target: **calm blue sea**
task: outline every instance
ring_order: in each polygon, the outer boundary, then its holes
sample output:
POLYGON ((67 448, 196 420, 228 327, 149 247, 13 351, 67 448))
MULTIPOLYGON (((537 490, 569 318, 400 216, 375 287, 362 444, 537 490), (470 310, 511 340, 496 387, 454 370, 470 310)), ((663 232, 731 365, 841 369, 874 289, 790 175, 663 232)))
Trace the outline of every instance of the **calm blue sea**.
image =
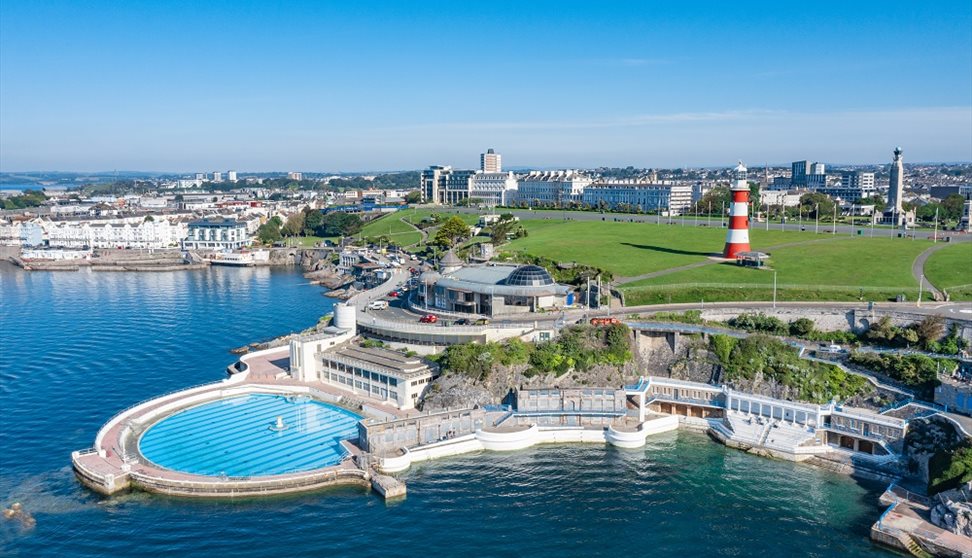
POLYGON ((215 268, 202 271, 167 273, 24 272, 0 263, 0 506, 19 501, 38 519, 36 527, 26 531, 17 522, 0 519, 0 555, 31 557, 173 556, 250 557, 521 556, 535 558, 646 556, 861 556, 888 555, 868 542, 868 528, 881 511, 876 499, 883 487, 795 464, 762 459, 715 444, 702 435, 681 432, 655 437, 646 449, 633 451, 596 446, 553 446, 503 454, 468 455, 415 466, 403 476, 410 490, 406 500, 390 505, 362 489, 343 489, 292 497, 247 501, 188 501, 136 493, 107 500, 80 488, 69 468, 70 451, 90 446, 99 426, 122 407, 167 391, 222 378, 233 347, 311 325, 332 306, 317 288, 289 270, 215 268))

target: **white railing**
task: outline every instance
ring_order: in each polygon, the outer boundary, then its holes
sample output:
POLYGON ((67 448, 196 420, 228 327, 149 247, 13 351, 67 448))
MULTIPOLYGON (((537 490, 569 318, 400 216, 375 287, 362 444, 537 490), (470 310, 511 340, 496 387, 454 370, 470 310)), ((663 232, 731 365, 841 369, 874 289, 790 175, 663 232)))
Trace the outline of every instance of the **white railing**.
POLYGON ((238 374, 226 379, 201 384, 167 392, 149 399, 140 401, 120 411, 111 417, 102 427, 97 433, 94 445, 95 448, 100 448, 104 437, 110 429, 114 427, 122 418, 138 409, 151 403, 155 404, 160 402, 175 395, 198 391, 205 389, 209 389, 222 384, 235 384, 240 382, 245 378, 246 374, 238 374))

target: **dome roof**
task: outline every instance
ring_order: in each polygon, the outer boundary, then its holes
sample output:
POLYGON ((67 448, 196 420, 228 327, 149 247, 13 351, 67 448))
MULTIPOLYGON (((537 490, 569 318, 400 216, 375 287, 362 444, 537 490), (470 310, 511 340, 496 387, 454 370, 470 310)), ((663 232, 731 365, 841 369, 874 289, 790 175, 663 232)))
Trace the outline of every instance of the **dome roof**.
POLYGON ((550 275, 544 268, 534 265, 525 265, 517 268, 508 276, 504 282, 506 285, 534 287, 551 285, 556 284, 550 275))
POLYGON ((456 255, 451 249, 440 259, 440 266, 460 266, 464 263, 456 255))

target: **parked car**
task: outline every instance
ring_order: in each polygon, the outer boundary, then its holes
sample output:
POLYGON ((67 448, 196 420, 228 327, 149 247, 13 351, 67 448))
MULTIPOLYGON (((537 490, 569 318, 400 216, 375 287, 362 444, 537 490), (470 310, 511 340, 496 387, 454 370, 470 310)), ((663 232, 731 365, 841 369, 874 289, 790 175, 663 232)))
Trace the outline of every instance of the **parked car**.
POLYGON ((489 325, 489 320, 485 318, 481 318, 475 321, 475 325, 489 325))
POLYGON ((376 300, 368 303, 368 309, 373 310, 383 310, 388 308, 388 302, 384 300, 376 300))
POLYGON ((421 323, 433 324, 438 321, 438 317, 433 314, 427 314, 419 319, 420 324, 421 323))
POLYGON ((594 326, 598 326, 613 325, 621 323, 617 318, 611 317, 600 317, 596 318, 590 318, 590 324, 594 326))
POLYGON ((401 294, 401 292, 397 291, 390 291, 392 292, 388 293, 388 296, 395 298, 399 297, 401 294))
POLYGON ((470 320, 465 318, 461 318, 452 323, 454 324, 452 325, 464 326, 469 325, 471 324, 470 320))

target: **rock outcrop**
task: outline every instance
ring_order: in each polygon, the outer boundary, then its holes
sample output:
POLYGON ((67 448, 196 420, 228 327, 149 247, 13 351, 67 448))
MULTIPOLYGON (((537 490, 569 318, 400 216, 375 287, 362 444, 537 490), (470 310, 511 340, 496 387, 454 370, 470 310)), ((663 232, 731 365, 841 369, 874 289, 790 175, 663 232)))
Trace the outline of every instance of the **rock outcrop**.
POLYGON ((943 492, 934 498, 938 502, 931 508, 930 515, 931 522, 941 528, 961 536, 972 538, 972 503, 968 502, 969 495, 972 495, 972 481, 957 489, 943 492))

